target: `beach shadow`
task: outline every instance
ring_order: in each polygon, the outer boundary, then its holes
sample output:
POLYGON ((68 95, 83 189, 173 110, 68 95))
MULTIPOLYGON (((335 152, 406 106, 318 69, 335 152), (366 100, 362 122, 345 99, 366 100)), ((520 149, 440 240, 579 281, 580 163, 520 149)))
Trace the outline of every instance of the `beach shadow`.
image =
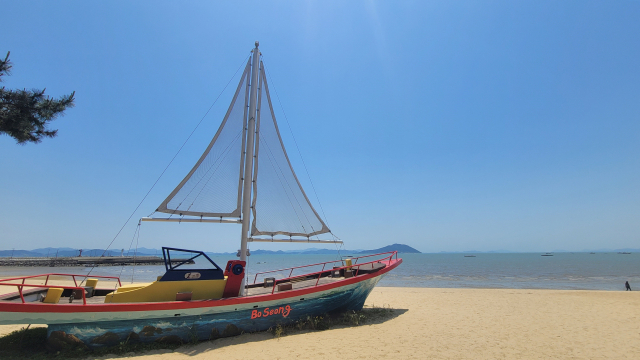
MULTIPOLYGON (((382 324, 392 320, 404 314, 410 310, 406 309, 385 308, 372 307, 374 308, 365 308, 361 311, 334 315, 329 316, 327 324, 328 328, 322 328, 323 325, 317 326, 320 328, 314 329, 304 328, 300 329, 294 324, 282 328, 281 333, 274 329, 270 331, 263 331, 251 333, 246 333, 233 337, 224 338, 208 341, 204 341, 193 344, 187 344, 176 349, 173 351, 189 356, 193 356, 217 349, 223 348, 228 346, 241 345, 272 340, 282 337, 318 332, 322 332, 348 328, 354 328, 382 324)), ((144 353, 145 356, 150 353, 144 353)), ((308 326, 307 322, 304 326, 308 326)))

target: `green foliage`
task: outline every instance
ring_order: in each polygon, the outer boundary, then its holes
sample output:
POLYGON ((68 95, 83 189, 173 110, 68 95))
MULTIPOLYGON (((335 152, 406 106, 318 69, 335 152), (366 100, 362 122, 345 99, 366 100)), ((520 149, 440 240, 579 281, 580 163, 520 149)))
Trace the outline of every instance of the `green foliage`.
POLYGON ((159 349, 176 349, 182 345, 178 343, 156 342, 147 343, 124 341, 117 345, 90 350, 85 348, 72 348, 60 351, 51 351, 47 349, 47 327, 34 328, 17 330, 7 335, 0 338, 0 359, 6 360, 41 359, 59 358, 61 359, 95 357, 103 356, 109 354, 122 355, 159 349))
POLYGON ((191 327, 189 331, 189 343, 192 344, 196 344, 199 340, 197 330, 197 325, 194 323, 191 327))
MULTIPOLYGON (((47 129, 48 123, 64 113, 66 109, 74 106, 74 98, 75 92, 55 100, 44 95, 45 89, 41 90, 35 89, 10 90, 0 87, 0 134, 6 134, 14 138, 20 145, 28 142, 37 143, 41 142, 43 137, 55 137, 58 130, 47 129)), ((0 60, 0 83, 3 75, 9 75, 12 65, 9 59, 9 51, 4 60, 0 60)))
POLYGON ((274 330, 273 328, 273 333, 276 338, 280 338, 281 336, 285 334, 284 329, 281 324, 278 324, 274 330))
POLYGON ((357 326, 364 322, 366 318, 367 317, 360 312, 352 311, 348 311, 343 314, 342 319, 342 323, 354 326, 357 326))
POLYGON ((315 330, 320 331, 327 330, 335 326, 357 326, 362 325, 368 322, 373 322, 379 320, 383 320, 391 316, 394 310, 389 306, 376 307, 375 305, 371 307, 366 307, 359 311, 348 311, 338 314, 326 314, 322 316, 313 317, 309 316, 303 319, 285 325, 279 324, 274 328, 267 330, 278 338, 295 331, 310 330, 315 330))
POLYGON ((36 328, 16 330, 7 335, 0 338, 0 353, 3 353, 2 358, 31 358, 32 356, 46 352, 46 348, 47 328, 41 327, 36 328))

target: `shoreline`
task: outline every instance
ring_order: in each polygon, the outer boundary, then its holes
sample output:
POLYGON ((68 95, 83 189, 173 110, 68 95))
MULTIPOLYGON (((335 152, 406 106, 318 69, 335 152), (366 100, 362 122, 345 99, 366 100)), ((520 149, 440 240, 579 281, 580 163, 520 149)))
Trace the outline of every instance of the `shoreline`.
MULTIPOLYGON (((388 358, 480 359, 509 358, 564 358, 585 359, 600 358, 635 359, 640 357, 640 292, 592 290, 501 289, 376 287, 366 301, 366 306, 389 307, 394 309, 391 317, 354 327, 340 327, 322 331, 297 331, 278 338, 267 332, 248 334, 183 346, 175 350, 156 350, 143 353, 128 354, 128 357, 152 360, 177 359, 202 359, 214 357, 229 359, 283 359, 293 357, 316 359, 339 357, 369 358, 382 356, 388 358)), ((19 329, 22 325, 2 325, 0 335, 19 329)))

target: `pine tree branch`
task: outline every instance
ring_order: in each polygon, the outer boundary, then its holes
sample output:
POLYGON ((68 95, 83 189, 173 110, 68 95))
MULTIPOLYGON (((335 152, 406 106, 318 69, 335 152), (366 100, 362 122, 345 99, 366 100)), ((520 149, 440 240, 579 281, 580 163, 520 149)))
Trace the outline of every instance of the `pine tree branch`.
MULTIPOLYGON (((18 144, 24 144, 28 142, 37 143, 41 142, 43 137, 55 137, 58 130, 52 130, 47 128, 49 122, 62 115, 66 109, 74 106, 75 92, 63 96, 58 99, 53 99, 44 95, 46 89, 40 90, 36 89, 28 90, 7 90, 3 86, 0 90, 0 134, 6 134, 14 138, 18 144)), ((0 76, 10 73, 12 65, 9 60, 9 52, 4 61, 0 60, 0 76)))

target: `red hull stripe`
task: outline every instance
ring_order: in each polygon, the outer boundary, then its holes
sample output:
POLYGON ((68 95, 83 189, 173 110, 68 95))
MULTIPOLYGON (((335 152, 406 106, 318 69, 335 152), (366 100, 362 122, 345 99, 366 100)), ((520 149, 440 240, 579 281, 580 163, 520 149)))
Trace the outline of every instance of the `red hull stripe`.
POLYGON ((239 297, 226 299, 208 300, 201 300, 185 302, 166 302, 144 303, 110 304, 97 304, 85 305, 77 304, 63 305, 36 303, 0 303, 0 312, 57 313, 109 312, 153 311, 204 308, 271 301, 302 296, 308 294, 327 290, 352 284, 382 275, 392 270, 402 263, 402 259, 392 260, 386 267, 374 273, 362 275, 327 284, 320 285, 312 287, 271 294, 259 295, 248 297, 239 297))

